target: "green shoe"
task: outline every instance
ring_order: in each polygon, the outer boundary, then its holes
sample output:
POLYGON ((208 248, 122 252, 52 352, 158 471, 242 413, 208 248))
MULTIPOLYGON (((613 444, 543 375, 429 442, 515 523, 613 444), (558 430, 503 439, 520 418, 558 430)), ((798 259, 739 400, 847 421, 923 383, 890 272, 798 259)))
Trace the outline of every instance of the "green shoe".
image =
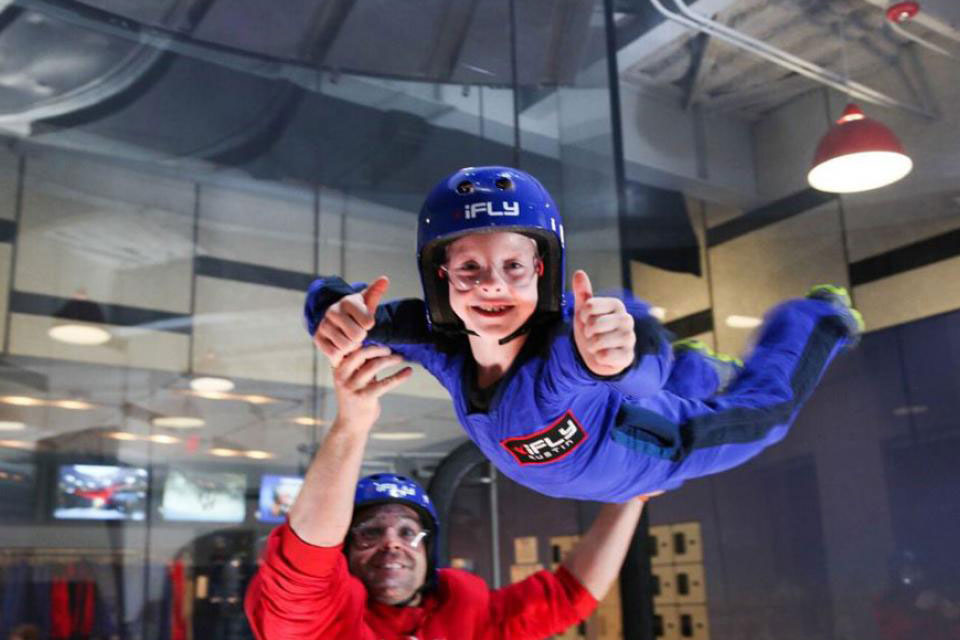
POLYGON ((838 316, 842 321, 848 335, 851 339, 851 346, 857 343, 865 330, 865 323, 861 313, 853 308, 851 297, 846 289, 837 285, 821 284, 811 288, 806 297, 810 299, 821 300, 828 303, 838 311, 838 316))
POLYGON ((743 367, 743 361, 732 356, 715 352, 705 343, 697 339, 689 338, 674 342, 672 346, 675 353, 687 350, 699 352, 715 371, 718 379, 718 386, 717 393, 722 393, 738 375, 743 367))

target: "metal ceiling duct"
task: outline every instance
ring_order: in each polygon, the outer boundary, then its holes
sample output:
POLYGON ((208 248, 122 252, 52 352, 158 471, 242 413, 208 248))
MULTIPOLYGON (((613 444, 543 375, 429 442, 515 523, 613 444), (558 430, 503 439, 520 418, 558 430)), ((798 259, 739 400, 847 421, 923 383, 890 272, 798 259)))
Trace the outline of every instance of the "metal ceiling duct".
POLYGON ((681 0, 672 0, 680 13, 667 9, 660 0, 650 0, 651 4, 666 18, 677 23, 709 35, 817 82, 833 88, 869 103, 899 109, 931 119, 937 117, 924 107, 903 102, 884 93, 840 75, 836 73, 711 19, 692 10, 681 0))

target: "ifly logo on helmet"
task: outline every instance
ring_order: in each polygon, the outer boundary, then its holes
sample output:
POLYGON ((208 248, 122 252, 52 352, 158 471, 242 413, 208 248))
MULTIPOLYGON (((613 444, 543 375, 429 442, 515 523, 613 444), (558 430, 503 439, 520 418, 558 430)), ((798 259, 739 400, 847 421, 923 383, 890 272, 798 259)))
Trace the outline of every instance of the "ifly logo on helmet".
POLYGON ((408 486, 403 486, 392 483, 378 483, 374 482, 374 488, 379 493, 385 493, 394 498, 402 498, 415 495, 416 491, 415 488, 408 486))
POLYGON ((465 205, 464 212, 464 216, 466 220, 475 219, 480 214, 484 213, 491 217, 501 217, 505 216, 512 217, 519 216, 520 210, 520 206, 519 202, 515 201, 510 202, 506 201, 501 202, 502 210, 497 210, 494 206, 495 203, 490 201, 485 201, 481 202, 476 202, 465 205))

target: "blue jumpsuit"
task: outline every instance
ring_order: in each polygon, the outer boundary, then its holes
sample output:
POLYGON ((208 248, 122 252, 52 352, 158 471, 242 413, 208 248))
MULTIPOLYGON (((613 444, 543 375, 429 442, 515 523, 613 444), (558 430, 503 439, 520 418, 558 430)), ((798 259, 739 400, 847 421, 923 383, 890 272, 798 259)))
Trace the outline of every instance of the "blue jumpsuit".
MULTIPOLYGON (((666 334, 641 303, 631 302, 626 305, 634 319, 637 342, 633 366, 611 379, 592 374, 578 355, 569 320, 557 320, 531 332, 521 353, 495 388, 486 411, 476 411, 469 399, 475 395, 475 366, 467 338, 452 339, 429 331, 422 300, 410 299, 386 303, 377 308, 375 328, 368 334, 368 343, 386 345, 409 361, 420 363, 448 389, 458 418, 467 433, 499 470, 520 484, 550 496, 618 503, 640 494, 679 487, 685 480, 722 471, 741 464, 782 439, 833 357, 851 341, 839 309, 822 300, 800 299, 783 303, 768 313, 756 344, 742 371, 724 393, 715 395, 717 379, 695 351, 675 361, 666 334)), ((313 335, 327 308, 345 295, 363 290, 365 284, 352 287, 339 278, 321 278, 310 285, 305 308, 308 332, 313 335)))

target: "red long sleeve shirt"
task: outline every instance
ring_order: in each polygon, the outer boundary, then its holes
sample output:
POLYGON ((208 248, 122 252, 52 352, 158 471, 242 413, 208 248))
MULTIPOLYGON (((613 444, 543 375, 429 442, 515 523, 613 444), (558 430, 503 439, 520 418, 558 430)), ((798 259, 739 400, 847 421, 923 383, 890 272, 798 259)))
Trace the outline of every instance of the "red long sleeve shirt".
POLYGON ((541 571, 522 581, 493 591, 479 578, 465 571, 441 568, 438 573, 438 588, 425 596, 420 607, 394 607, 370 601, 361 581, 349 573, 341 545, 333 547, 317 547, 301 541, 287 524, 272 531, 263 556, 261 567, 249 586, 245 603, 247 616, 257 640, 536 640, 558 633, 589 616, 597 604, 595 598, 563 567, 554 572, 541 571))

